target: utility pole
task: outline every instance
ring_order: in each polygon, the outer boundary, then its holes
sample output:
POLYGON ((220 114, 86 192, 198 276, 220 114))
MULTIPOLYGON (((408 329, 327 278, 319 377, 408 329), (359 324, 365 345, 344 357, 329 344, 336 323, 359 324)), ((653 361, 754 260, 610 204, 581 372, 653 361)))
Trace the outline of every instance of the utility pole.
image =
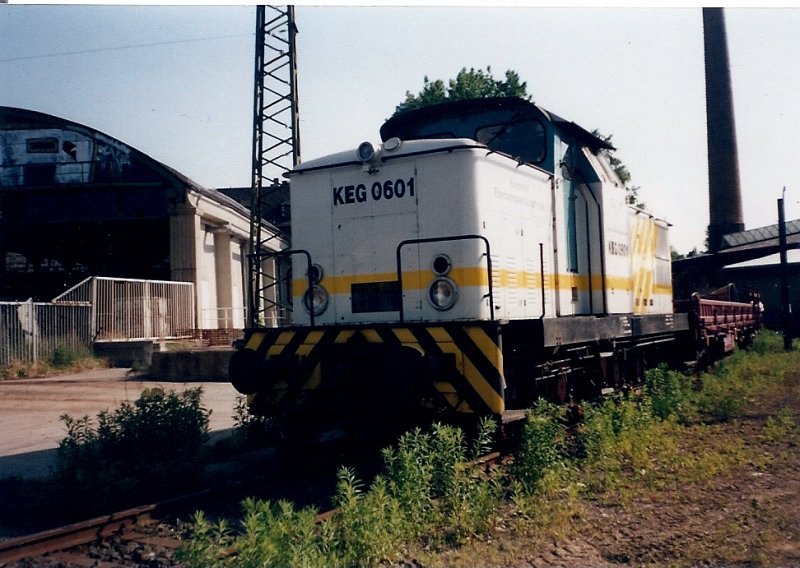
POLYGON ((263 254, 269 241, 279 236, 284 239, 290 239, 290 219, 288 207, 288 182, 281 176, 300 163, 300 154, 297 85, 297 65, 295 53, 295 38, 297 31, 294 15, 294 6, 271 6, 257 5, 256 10, 252 173, 252 198, 251 202, 248 325, 252 328, 264 324, 261 314, 269 308, 279 308, 281 293, 278 284, 280 270, 278 258, 269 259, 263 254), (263 225, 264 219, 274 226, 268 232, 263 225), (279 235, 275 235, 274 228, 279 228, 279 235))
MULTIPOLYGON (((778 199, 779 242, 780 262, 781 298, 782 322, 784 341, 784 349, 791 352, 792 346, 792 335, 791 331, 792 321, 791 307, 789 289, 788 267, 787 254, 787 240, 784 205, 784 197, 778 199)), ((783 190, 783 195, 785 195, 785 186, 783 190)))

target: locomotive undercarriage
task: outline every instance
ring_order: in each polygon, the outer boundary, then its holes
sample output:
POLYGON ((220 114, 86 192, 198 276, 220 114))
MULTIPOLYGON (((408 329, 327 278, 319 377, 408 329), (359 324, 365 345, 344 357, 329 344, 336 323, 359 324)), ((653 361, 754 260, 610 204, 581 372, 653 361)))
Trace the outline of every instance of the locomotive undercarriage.
POLYGON ((478 416, 493 415, 506 422, 519 418, 539 398, 567 405, 639 383, 645 370, 672 359, 683 350, 677 347, 688 335, 685 317, 668 315, 583 317, 513 322, 458 322, 430 324, 272 329, 253 330, 231 364, 231 380, 239 391, 249 395, 251 413, 275 418, 287 432, 341 432, 351 440, 392 437, 417 424, 438 420, 469 424, 478 416))
POLYGON ((539 397, 558 404, 568 404, 595 398, 614 391, 630 388, 643 380, 645 371, 662 363, 678 367, 693 356, 686 317, 668 315, 580 317, 509 323, 503 333, 506 387, 506 408, 510 410, 529 408, 539 397))

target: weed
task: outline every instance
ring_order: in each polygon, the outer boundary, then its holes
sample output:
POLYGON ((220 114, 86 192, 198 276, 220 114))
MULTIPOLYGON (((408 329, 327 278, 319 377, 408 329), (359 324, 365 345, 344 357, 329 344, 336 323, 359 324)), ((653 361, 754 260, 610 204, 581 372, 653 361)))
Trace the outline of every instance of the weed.
POLYGON ((50 363, 54 368, 62 369, 73 365, 80 360, 90 357, 91 355, 88 349, 79 350, 62 347, 57 347, 53 352, 50 359, 50 363))
POLYGON ((40 358, 35 362, 27 362, 14 360, 0 367, 0 379, 18 379, 42 377, 106 367, 107 363, 104 359, 96 358, 87 348, 76 348, 56 347, 49 356, 40 358))
POLYGON ((401 544, 406 540, 403 518, 403 513, 398 500, 391 495, 384 478, 378 477, 368 492, 364 491, 363 487, 353 471, 342 467, 338 474, 338 487, 335 504, 341 509, 333 524, 340 555, 346 566, 373 566, 385 561, 395 560, 401 544))
POLYGON ((782 408, 775 417, 771 416, 767 418, 761 437, 765 442, 775 443, 789 441, 793 437, 797 430, 797 424, 792 415, 792 410, 789 408, 782 408))
POLYGON ((232 417, 234 426, 231 438, 234 447, 239 448, 247 446, 256 447, 264 444, 268 441, 269 433, 269 420, 262 416, 255 415, 250 412, 246 397, 239 396, 236 400, 232 417))
POLYGON ((226 552, 233 541, 230 527, 226 519, 222 519, 215 523, 208 520, 202 511, 198 511, 192 516, 191 536, 176 552, 176 558, 190 566, 201 566, 209 568, 215 568, 225 565, 226 552))
POLYGON ((565 431, 560 419, 563 409, 539 399, 532 411, 527 415, 520 447, 511 469, 512 476, 519 481, 524 491, 530 493, 536 492, 538 483, 550 471, 562 465, 565 460, 565 431))
POLYGON ((645 390, 649 398, 651 409, 654 415, 663 420, 673 418, 686 423, 692 414, 691 395, 691 385, 689 377, 678 372, 669 370, 666 366, 662 365, 655 369, 648 370, 645 375, 645 390))
POLYGON ((97 417, 97 428, 89 417, 74 418, 64 414, 61 418, 67 429, 67 435, 59 445, 56 464, 53 474, 55 480, 65 486, 71 487, 70 497, 82 503, 89 495, 95 507, 119 506, 146 495, 163 494, 188 486, 197 481, 202 471, 199 466, 202 452, 208 436, 208 413, 200 404, 202 389, 197 387, 179 394, 158 389, 145 390, 134 403, 125 402, 113 412, 103 411, 97 417))
MULTIPOLYGON (((525 422, 521 449, 510 467, 489 478, 467 467, 466 460, 486 451, 494 426, 489 424, 471 441, 458 429, 438 424, 429 431, 413 430, 403 435, 395 446, 383 450, 384 470, 367 489, 352 470, 339 469, 335 502, 341 512, 320 526, 309 523, 314 510, 296 511, 290 503, 246 503, 246 515, 236 537, 201 517, 196 519, 195 535, 182 553, 188 566, 358 566, 399 563, 415 553, 423 565, 446 565, 436 554, 446 550, 466 560, 461 565, 511 564, 489 560, 499 550, 487 544, 514 519, 519 521, 513 530, 535 539, 562 539, 574 530, 573 521, 586 512, 581 496, 624 505, 663 489, 675 490, 691 483, 706 480, 740 466, 754 467, 753 449, 743 440, 719 435, 720 429, 734 430, 734 426, 713 423, 725 419, 738 419, 748 403, 797 367, 797 357, 774 348, 775 338, 768 335, 756 339, 754 353, 736 353, 711 373, 695 379, 661 368, 648 373, 644 394, 621 396, 586 406, 584 419, 576 434, 566 432, 561 417, 563 409, 540 402, 531 411, 525 422), (481 540, 488 556, 470 557, 470 552, 481 548, 481 540), (215 543, 228 548, 223 555, 215 543), (716 419, 696 421, 699 415, 716 419)), ((787 408, 767 420, 761 439, 778 442, 796 435, 796 418, 787 408)), ((733 560, 743 559, 741 546, 716 551, 708 548, 686 550, 687 558, 733 560)), ((768 515, 757 502, 734 526, 720 525, 714 535, 733 539, 741 529, 739 525, 768 515)), ((764 563, 765 541, 751 541, 755 546, 747 560, 755 564, 764 563)), ((76 436, 84 429, 78 421, 74 425, 76 436)), ((242 425, 249 421, 242 413, 242 425)))

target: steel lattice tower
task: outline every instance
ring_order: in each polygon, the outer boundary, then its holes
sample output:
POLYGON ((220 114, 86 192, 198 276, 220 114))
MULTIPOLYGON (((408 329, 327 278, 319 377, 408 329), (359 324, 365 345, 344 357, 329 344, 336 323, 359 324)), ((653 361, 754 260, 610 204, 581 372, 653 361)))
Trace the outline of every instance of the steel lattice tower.
POLYGON ((297 72, 295 53, 295 37, 297 33, 293 6, 268 6, 258 5, 256 10, 254 105, 252 172, 252 194, 250 228, 250 282, 249 321, 250 327, 265 323, 259 318, 268 307, 281 307, 278 280, 279 269, 274 266, 270 275, 264 269, 266 243, 276 237, 274 230, 266 230, 262 221, 267 221, 280 230, 280 237, 288 239, 290 235, 288 200, 288 182, 280 177, 300 162, 300 151, 298 121, 297 72))

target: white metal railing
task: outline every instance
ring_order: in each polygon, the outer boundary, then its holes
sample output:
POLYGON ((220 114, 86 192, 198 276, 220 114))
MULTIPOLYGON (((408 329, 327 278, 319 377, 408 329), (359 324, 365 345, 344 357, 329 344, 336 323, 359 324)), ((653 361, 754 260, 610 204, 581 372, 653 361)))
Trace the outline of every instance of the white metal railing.
POLYGON ((74 352, 91 348, 92 342, 91 325, 91 304, 83 302, 72 302, 68 304, 60 304, 33 302, 29 300, 25 302, 0 302, 0 364, 8 365, 14 362, 34 362, 52 357, 58 348, 66 349, 74 352))
POLYGON ((87 279, 55 298, 54 303, 90 302, 92 308, 93 338, 99 342, 188 338, 193 336, 195 327, 194 288, 192 283, 182 282, 95 277, 87 279))
POLYGON ((223 308, 202 308, 200 311, 200 329, 244 329, 246 318, 246 307, 225 307, 223 308))
POLYGON ((196 330, 193 283, 99 277, 90 277, 58 296, 51 302, 0 302, 0 364, 7 365, 15 361, 32 362, 52 356, 58 348, 73 350, 88 349, 96 342, 172 339, 193 338, 196 330))

